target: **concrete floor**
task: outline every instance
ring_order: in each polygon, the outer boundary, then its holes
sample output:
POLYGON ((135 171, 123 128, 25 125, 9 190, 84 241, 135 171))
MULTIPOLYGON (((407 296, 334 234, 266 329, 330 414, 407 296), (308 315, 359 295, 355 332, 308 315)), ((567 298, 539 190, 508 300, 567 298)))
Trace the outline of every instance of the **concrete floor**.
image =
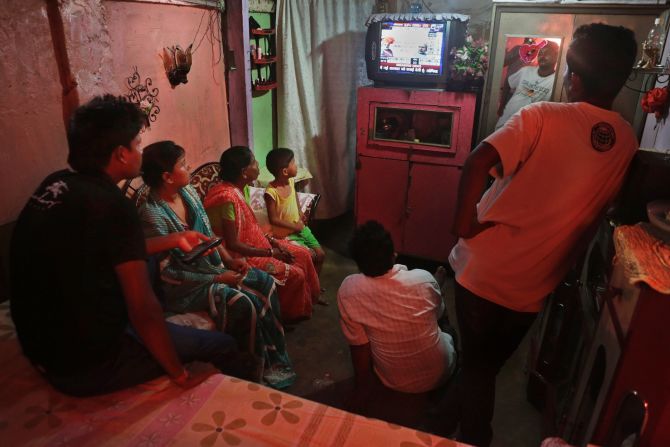
MULTIPOLYGON (((347 255, 347 242, 353 229, 353 219, 350 215, 330 221, 316 223, 312 228, 326 249, 327 257, 321 276, 322 287, 326 288, 325 298, 330 302, 329 306, 316 306, 313 317, 290 328, 287 334, 289 352, 298 375, 297 382, 286 391, 290 393, 341 408, 346 408, 346 400, 353 387, 353 375, 348 346, 340 330, 336 298, 337 290, 342 280, 348 275, 357 272, 355 264, 347 255)), ((530 337, 526 337, 521 346, 498 375, 495 413, 493 422, 494 436, 492 447, 539 447, 542 438, 541 427, 541 415, 525 399, 526 387, 525 363, 530 337)), ((425 413, 429 408, 424 401, 418 404, 399 401, 395 404, 384 405, 381 412, 366 415, 422 429, 427 417, 425 413)), ((447 292, 447 305, 452 324, 457 325, 454 308, 453 283, 450 282, 447 292)), ((400 259, 411 268, 421 267, 433 271, 437 264, 421 262, 413 259, 400 259)))

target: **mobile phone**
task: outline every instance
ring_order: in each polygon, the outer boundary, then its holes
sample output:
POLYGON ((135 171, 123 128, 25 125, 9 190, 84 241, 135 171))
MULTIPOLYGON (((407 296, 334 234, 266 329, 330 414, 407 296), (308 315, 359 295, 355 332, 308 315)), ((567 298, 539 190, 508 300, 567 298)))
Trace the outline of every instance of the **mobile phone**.
POLYGON ((192 262, 197 258, 201 256, 206 252, 211 249, 221 244, 223 240, 222 238, 215 238, 208 241, 201 243, 194 247, 191 251, 187 253, 182 257, 182 261, 188 264, 192 262))

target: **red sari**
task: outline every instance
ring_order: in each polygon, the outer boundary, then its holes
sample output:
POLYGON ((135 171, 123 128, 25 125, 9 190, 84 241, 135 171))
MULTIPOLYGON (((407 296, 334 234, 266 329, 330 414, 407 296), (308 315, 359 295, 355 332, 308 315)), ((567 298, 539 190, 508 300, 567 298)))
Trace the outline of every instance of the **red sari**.
MULTIPOLYGON (((293 264, 288 264, 272 257, 247 257, 247 262, 252 266, 263 270, 272 275, 280 286, 278 290, 282 319, 287 320, 292 320, 304 318, 311 316, 313 304, 318 299, 320 292, 320 285, 318 275, 313 264, 310 251, 305 247, 294 244, 286 240, 277 240, 278 244, 292 254, 295 259, 293 264)), ((227 203, 232 203, 235 211, 235 221, 238 239, 243 243, 252 247, 267 249, 272 248, 256 219, 252 209, 247 203, 241 191, 234 185, 228 182, 222 182, 211 187, 204 201, 205 208, 210 208, 227 203)), ((231 256, 242 257, 242 255, 229 249, 231 256)), ((222 232, 220 228, 212 228, 220 236, 222 232)))

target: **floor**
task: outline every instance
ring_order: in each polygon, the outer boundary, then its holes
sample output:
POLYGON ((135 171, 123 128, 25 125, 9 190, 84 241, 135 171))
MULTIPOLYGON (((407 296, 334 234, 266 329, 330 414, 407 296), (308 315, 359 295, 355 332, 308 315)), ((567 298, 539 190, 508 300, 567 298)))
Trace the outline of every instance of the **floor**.
MULTIPOLYGON (((286 391, 290 393, 341 408, 346 408, 347 398, 353 387, 353 373, 350 361, 348 346, 340 331, 336 297, 337 289, 345 276, 357 272, 355 264, 347 255, 347 242, 353 230, 353 216, 347 215, 332 220, 317 222, 312 228, 326 249, 327 257, 321 276, 322 287, 326 288, 325 297, 330 302, 329 306, 316 306, 313 317, 290 328, 287 333, 287 341, 291 357, 298 376, 297 382, 286 391)), ((524 369, 528 343, 528 337, 500 373, 497 383, 495 416, 493 421, 494 437, 491 447, 538 447, 541 441, 541 415, 525 399, 526 378, 524 369)), ((382 405, 371 415, 392 422, 424 429, 429 419, 430 402, 417 402, 401 401, 382 405)), ((410 268, 424 268, 433 271, 437 264, 401 258, 410 268)), ((447 292, 447 305, 450 315, 454 315, 453 283, 450 282, 447 292)), ((456 318, 452 316, 451 321, 456 326, 456 318)))

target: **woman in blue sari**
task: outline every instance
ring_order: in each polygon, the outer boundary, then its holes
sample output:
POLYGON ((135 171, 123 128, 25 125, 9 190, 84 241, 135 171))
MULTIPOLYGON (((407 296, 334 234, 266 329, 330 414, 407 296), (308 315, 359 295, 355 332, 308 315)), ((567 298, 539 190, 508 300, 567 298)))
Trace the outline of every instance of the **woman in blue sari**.
MULTIPOLYGON (((218 329, 235 337, 241 350, 245 348, 263 358, 265 364, 264 381, 276 388, 285 388, 296 380, 286 349, 276 286, 272 277, 263 271, 248 266, 244 260, 231 258, 223 247, 218 247, 208 255, 200 257, 189 263, 183 261, 184 253, 175 248, 159 256, 161 287, 166 311, 173 314, 207 311, 214 321, 218 329)), ((146 237, 160 236, 187 230, 198 231, 210 237, 214 236, 207 215, 195 190, 189 185, 190 177, 184 149, 169 140, 148 145, 143 152, 142 174, 145 184, 151 188, 146 203, 139 209, 146 237)))

